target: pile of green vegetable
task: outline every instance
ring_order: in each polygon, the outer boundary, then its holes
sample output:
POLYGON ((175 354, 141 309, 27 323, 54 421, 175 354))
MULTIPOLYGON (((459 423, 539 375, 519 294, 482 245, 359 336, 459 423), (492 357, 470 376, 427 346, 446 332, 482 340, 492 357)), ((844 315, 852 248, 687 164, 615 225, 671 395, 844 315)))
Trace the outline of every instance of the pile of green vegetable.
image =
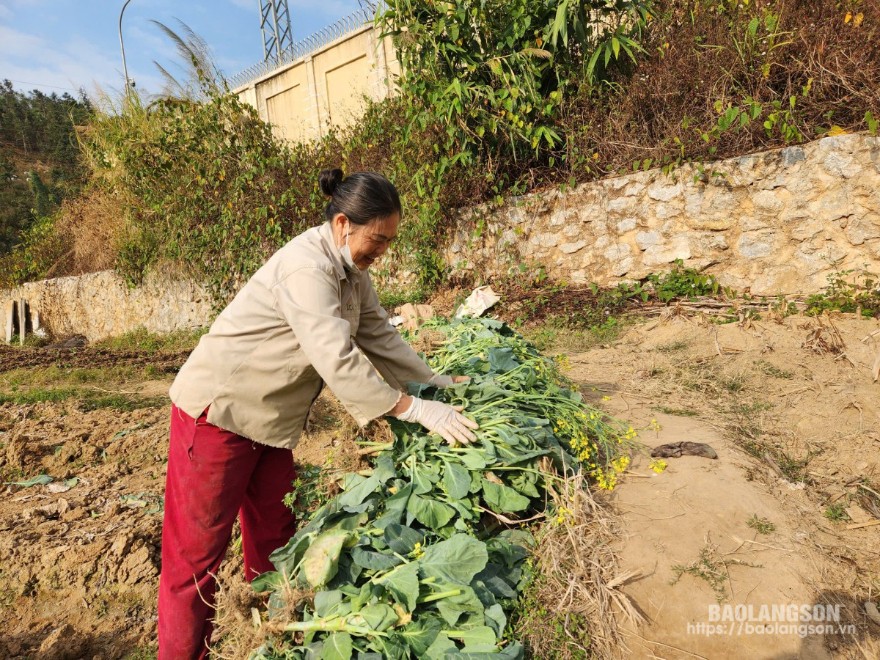
POLYGON ((636 433, 585 404, 560 374, 557 364, 501 323, 483 318, 433 322, 421 332, 441 333, 446 339, 428 359, 438 372, 471 376, 471 381, 441 390, 416 387, 412 393, 462 406, 480 424, 476 444, 451 447, 419 426, 392 420, 393 442, 378 446, 372 470, 344 475, 341 493, 319 508, 287 544, 271 556, 277 571, 261 575, 253 584, 258 591, 269 592, 268 623, 279 633, 253 653, 254 658, 390 659, 468 657, 521 658, 523 646, 509 638, 508 615, 529 578, 527 559, 535 540, 518 523, 552 512, 552 489, 560 474, 585 469, 599 485, 610 489, 629 459, 622 454, 636 433), (302 598, 303 591, 313 592, 313 598, 302 598), (292 609, 298 620, 289 621, 292 609))

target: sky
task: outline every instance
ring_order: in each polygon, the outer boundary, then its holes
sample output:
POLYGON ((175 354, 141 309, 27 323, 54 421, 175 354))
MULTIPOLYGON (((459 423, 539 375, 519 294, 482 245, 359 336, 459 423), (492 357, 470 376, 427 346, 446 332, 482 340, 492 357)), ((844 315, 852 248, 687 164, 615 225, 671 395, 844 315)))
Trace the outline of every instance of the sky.
MULTIPOLYGON (((0 0, 0 79, 11 79, 14 89, 24 93, 37 88, 45 93, 69 93, 75 96, 81 88, 92 98, 101 93, 118 96, 125 87, 119 37, 119 16, 125 0, 0 0)), ((216 64, 227 77, 263 60, 263 43, 260 28, 260 0, 131 0, 123 14, 122 31, 129 77, 140 92, 157 93, 164 87, 163 79, 153 61, 157 61, 174 75, 182 71, 173 45, 150 20, 157 20, 178 31, 180 19, 209 44, 216 64)), ((298 41, 359 9, 358 0, 288 0, 293 36, 298 41)))

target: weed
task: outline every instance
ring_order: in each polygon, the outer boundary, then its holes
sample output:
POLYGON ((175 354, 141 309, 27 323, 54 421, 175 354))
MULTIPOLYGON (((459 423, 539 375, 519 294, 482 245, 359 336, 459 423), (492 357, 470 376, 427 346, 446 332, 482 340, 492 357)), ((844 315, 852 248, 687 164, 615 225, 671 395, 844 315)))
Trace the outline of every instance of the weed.
POLYGON ((747 526, 754 530, 759 534, 766 535, 774 532, 776 528, 774 523, 772 523, 769 519, 761 517, 760 519, 755 513, 747 522, 747 526))
POLYGON ((665 414, 676 416, 685 417, 695 417, 699 414, 696 411, 687 409, 681 409, 663 406, 657 406, 652 409, 665 414))
POLYGON ((794 377, 794 373, 780 368, 766 361, 761 360, 755 363, 755 366, 759 368, 761 372, 769 376, 780 379, 790 379, 794 377))
POLYGON ((693 269, 684 267, 681 259, 675 261, 671 271, 661 274, 652 274, 647 277, 647 281, 651 284, 654 293, 661 302, 669 302, 676 298, 691 299, 701 296, 717 296, 721 290, 720 285, 712 275, 704 275, 693 269))
POLYGON ((827 311, 838 311, 848 313, 857 313, 866 318, 872 318, 880 316, 880 289, 877 278, 874 274, 867 271, 845 270, 828 274, 826 287, 820 293, 809 296, 806 302, 805 314, 815 316, 827 311))
POLYGON ((710 587, 714 593, 718 602, 723 602, 727 597, 725 583, 728 579, 725 561, 716 557, 715 550, 709 544, 701 549, 699 559, 688 565, 675 565, 671 568, 675 576, 670 583, 674 586, 684 574, 688 574, 696 578, 704 580, 710 587))
POLYGON ((292 486, 292 491, 286 494, 284 498, 284 504, 295 514, 297 521, 306 521, 314 510, 329 497, 331 485, 326 467, 310 464, 302 464, 297 466, 297 474, 292 486))
POLYGON ((585 660, 594 656, 589 651, 592 643, 587 632, 583 614, 551 612, 542 597, 544 577, 538 575, 524 591, 511 615, 510 627, 526 643, 529 657, 557 657, 559 650, 566 649, 566 658, 585 660))
POLYGON ((841 503, 834 503, 825 508, 824 515, 825 517, 834 522, 842 522, 850 519, 846 512, 845 504, 841 503))
POLYGON ((11 403, 18 405, 31 405, 39 403, 60 403, 74 399, 78 400, 77 405, 78 409, 84 412, 105 408, 126 412, 143 408, 159 407, 168 403, 164 397, 147 397, 118 393, 103 393, 95 390, 76 388, 34 388, 7 394, 0 394, 0 404, 11 403))
POLYGON ((685 341, 680 340, 670 343, 661 345, 656 348, 657 351, 663 353, 670 353, 684 350, 690 345, 685 341))
POLYGON ((127 653, 122 660, 154 660, 158 657, 156 648, 151 646, 142 646, 144 647, 139 647, 127 653))
POLYGON ((708 543, 701 550, 697 560, 688 565, 675 565, 671 568, 675 576, 669 583, 673 585, 677 583, 685 573, 702 580, 708 584, 715 594, 717 602, 723 602, 727 597, 725 582, 729 580, 728 567, 732 565, 746 566, 759 569, 761 565, 753 564, 735 559, 727 559, 718 555, 716 547, 708 543))
POLYGON ((418 287, 411 289, 400 289, 384 287, 378 292, 380 305, 387 310, 392 310, 397 307, 406 303, 422 303, 426 301, 428 297, 427 292, 423 289, 418 287))
POLYGON ((137 409, 161 407, 167 405, 167 399, 163 397, 144 397, 117 393, 105 394, 100 394, 93 392, 86 392, 81 402, 77 404, 78 409, 84 412, 107 408, 123 412, 129 412, 137 409))
POLYGON ((720 383, 725 390, 733 394, 741 393, 746 388, 746 377, 742 374, 735 374, 735 375, 720 379, 720 383))
POLYGON ((142 326, 122 335, 97 342, 92 346, 118 351, 174 352, 193 349, 201 337, 208 331, 207 327, 190 330, 179 330, 168 333, 152 333, 142 326))

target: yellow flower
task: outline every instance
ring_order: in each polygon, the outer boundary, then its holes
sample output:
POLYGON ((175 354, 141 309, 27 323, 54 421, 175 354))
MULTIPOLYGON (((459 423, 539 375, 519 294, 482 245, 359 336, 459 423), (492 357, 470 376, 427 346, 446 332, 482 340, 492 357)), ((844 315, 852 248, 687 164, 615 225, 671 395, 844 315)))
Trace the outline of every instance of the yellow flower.
POLYGON ((668 466, 667 462, 661 459, 655 459, 649 464, 649 468, 658 474, 662 473, 668 466))
POLYGON ((627 456, 620 456, 611 463, 612 466, 616 473, 621 473, 626 470, 630 463, 630 458, 627 456))

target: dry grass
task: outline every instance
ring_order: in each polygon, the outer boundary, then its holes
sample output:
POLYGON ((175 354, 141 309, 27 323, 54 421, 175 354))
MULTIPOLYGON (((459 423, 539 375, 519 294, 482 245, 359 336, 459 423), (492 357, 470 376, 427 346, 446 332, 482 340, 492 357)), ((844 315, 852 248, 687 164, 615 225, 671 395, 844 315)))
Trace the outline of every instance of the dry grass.
POLYGON ((78 274, 110 269, 114 266, 118 242, 123 230, 126 212, 125 205, 116 197, 92 190, 75 199, 65 202, 56 222, 57 231, 67 237, 68 251, 64 274, 78 274))
POLYGON ((522 612, 514 630, 514 635, 526 645, 534 657, 561 659, 589 657, 608 658, 620 657, 627 649, 620 628, 621 618, 633 624, 642 621, 643 616, 619 588, 636 575, 619 573, 617 559, 612 546, 619 537, 618 521, 606 503, 595 498, 587 486, 583 474, 564 479, 551 493, 556 511, 562 512, 556 520, 546 523, 540 532, 538 546, 534 554, 535 582, 520 608, 522 612))

